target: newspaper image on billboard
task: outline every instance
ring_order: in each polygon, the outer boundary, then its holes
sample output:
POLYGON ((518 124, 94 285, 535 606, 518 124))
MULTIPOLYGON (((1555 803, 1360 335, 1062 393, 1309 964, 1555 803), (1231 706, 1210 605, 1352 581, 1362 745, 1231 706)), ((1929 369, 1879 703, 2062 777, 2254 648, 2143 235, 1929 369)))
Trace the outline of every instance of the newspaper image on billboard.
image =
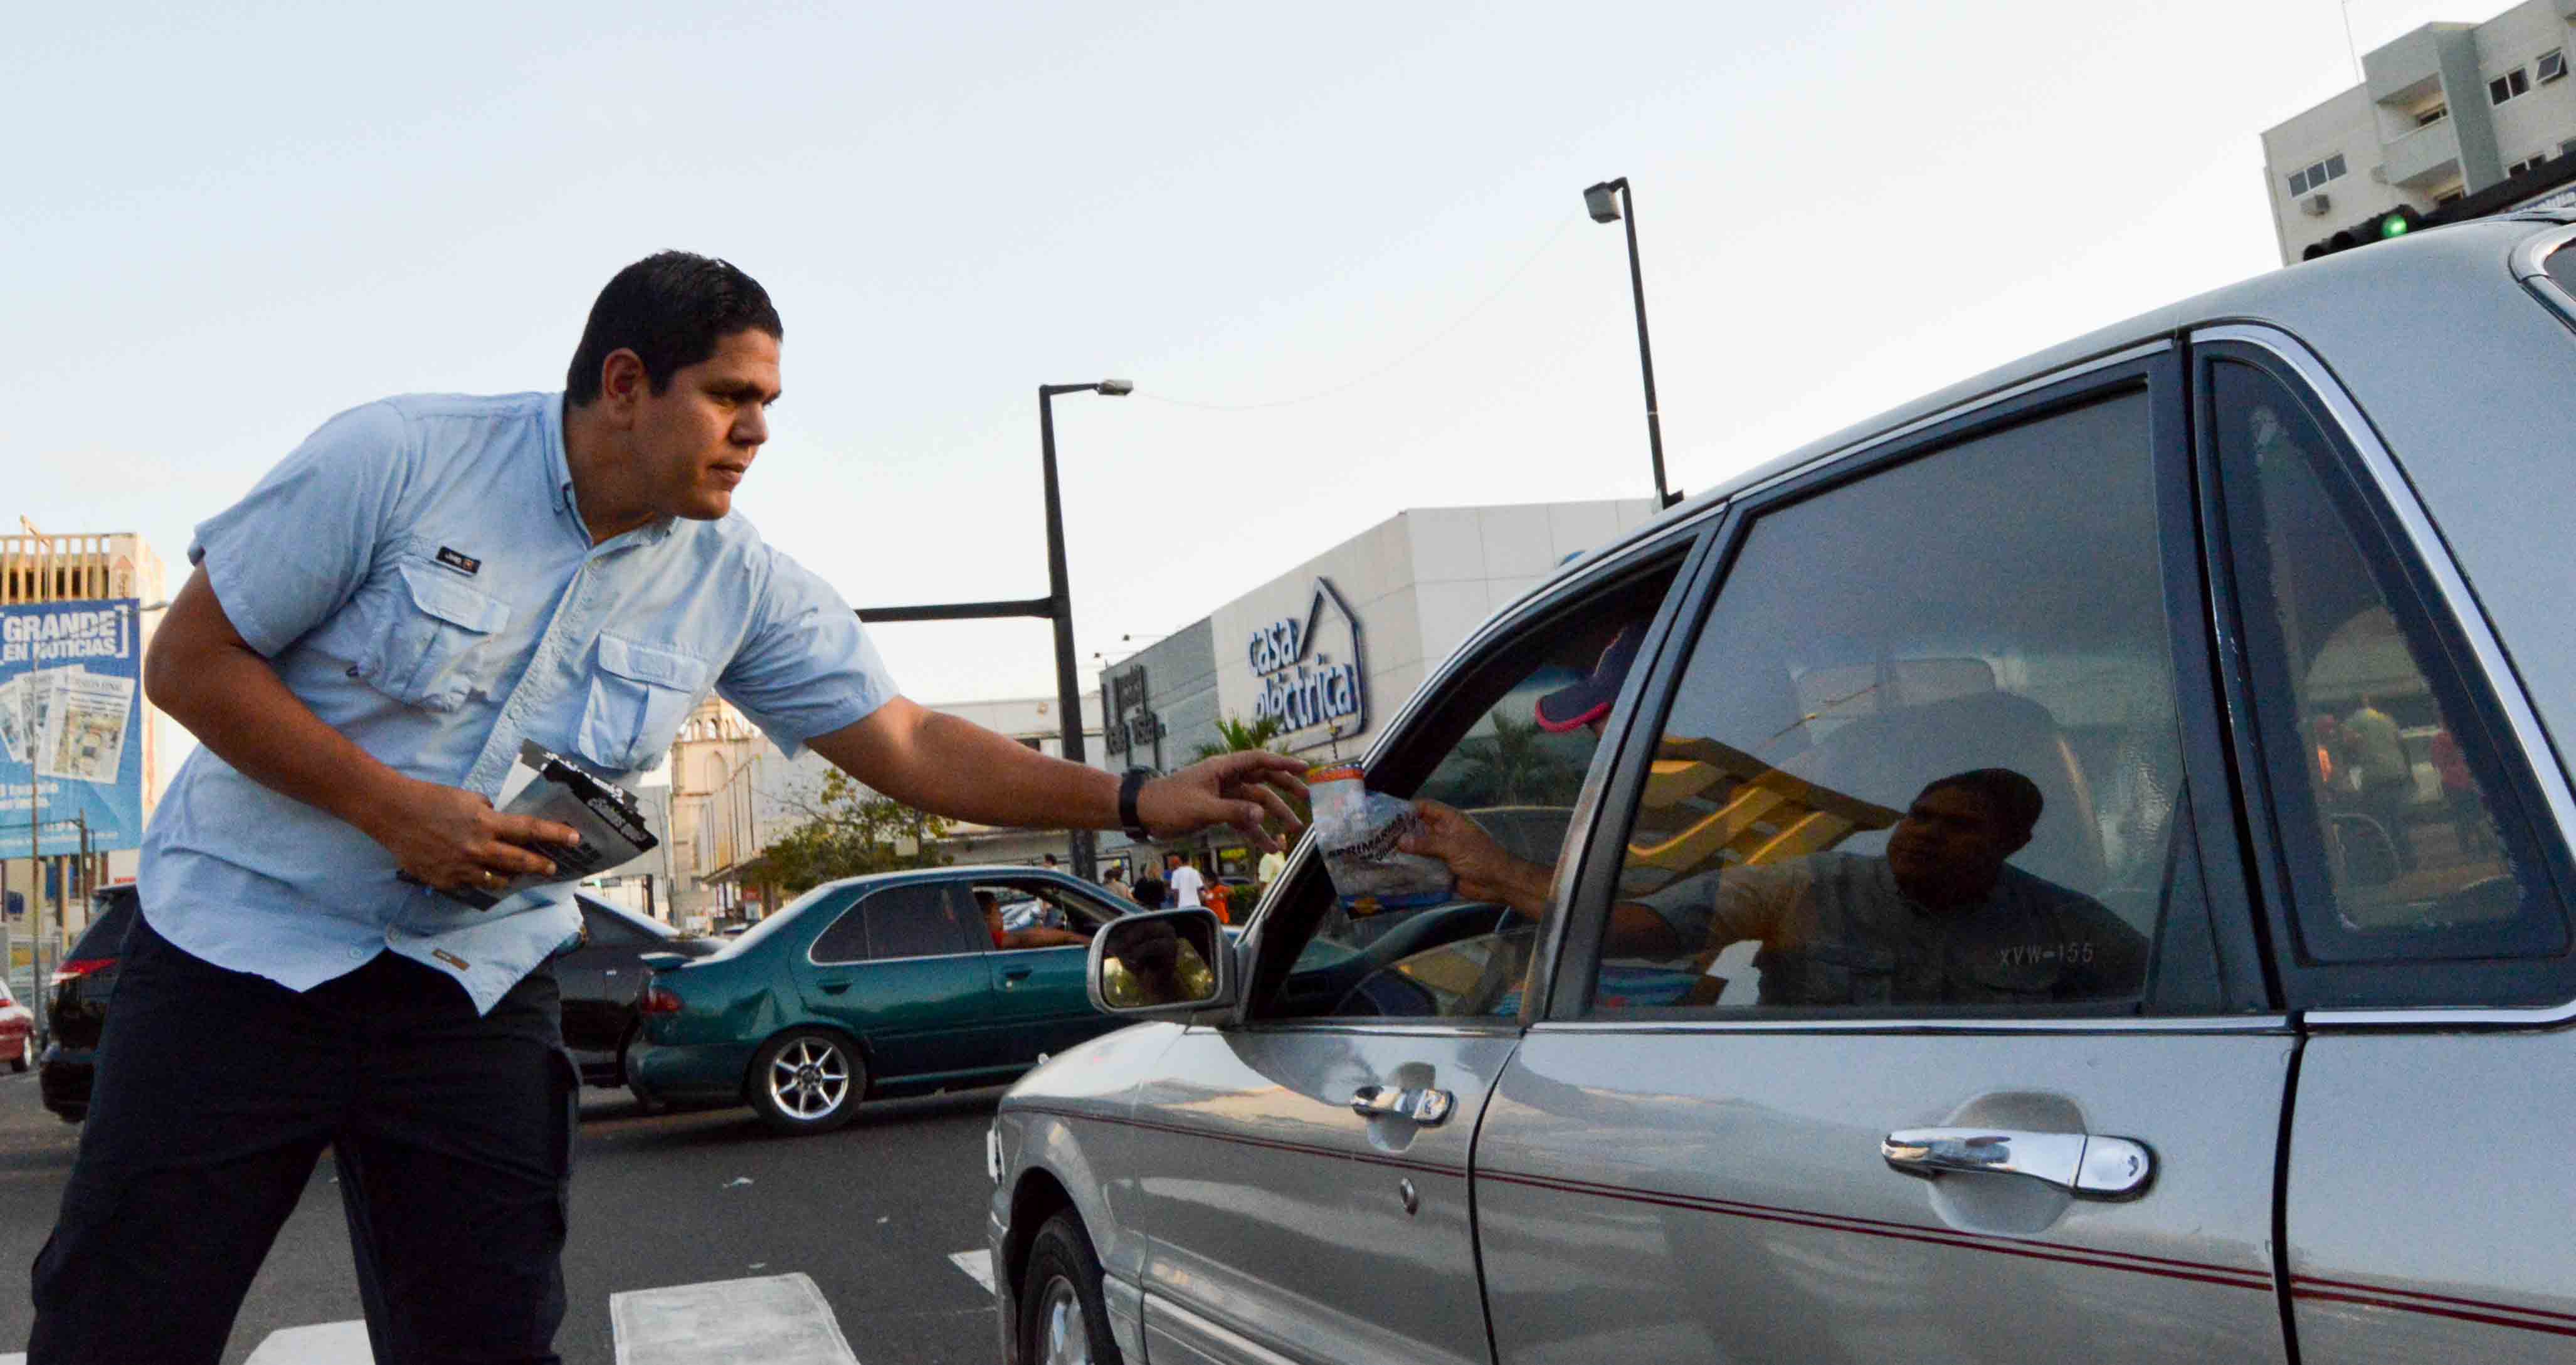
POLYGON ((80 852, 80 824, 86 822, 92 851, 135 848, 142 835, 140 649, 138 601, 130 598, 0 606, 0 851, 25 857, 32 825, 38 851, 47 856, 80 852))

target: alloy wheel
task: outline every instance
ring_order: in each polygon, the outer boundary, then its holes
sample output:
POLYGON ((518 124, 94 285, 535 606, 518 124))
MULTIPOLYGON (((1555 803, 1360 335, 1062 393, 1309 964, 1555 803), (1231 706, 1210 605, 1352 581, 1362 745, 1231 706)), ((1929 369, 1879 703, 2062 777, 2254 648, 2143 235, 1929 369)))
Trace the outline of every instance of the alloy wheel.
POLYGON ((825 1039, 802 1037, 780 1051, 772 1063, 767 1081, 771 1097, 781 1111, 800 1120, 817 1120, 835 1113, 849 1097, 850 1069, 841 1049, 825 1039))
POLYGON ((1089 1365, 1092 1360, 1090 1337, 1080 1297, 1071 1281, 1060 1275, 1050 1279, 1045 1288, 1039 1311, 1041 1365, 1089 1365))

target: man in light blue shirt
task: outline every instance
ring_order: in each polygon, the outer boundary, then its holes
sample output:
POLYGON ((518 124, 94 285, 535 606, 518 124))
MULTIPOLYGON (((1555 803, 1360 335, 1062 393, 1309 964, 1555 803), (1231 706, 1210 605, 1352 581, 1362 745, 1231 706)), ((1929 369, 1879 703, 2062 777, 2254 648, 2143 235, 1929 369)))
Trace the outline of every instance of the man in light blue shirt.
POLYGON ((214 1360, 265 1250, 325 1145, 335 1149, 373 1345, 380 1360, 546 1360, 563 1305, 559 1257, 577 1080, 562 1049, 548 958, 580 925, 567 887, 522 892, 482 911, 443 895, 556 869, 545 849, 576 841, 573 829, 492 808, 523 742, 533 742, 616 782, 654 765, 705 692, 721 692, 791 755, 804 745, 899 801, 980 824, 1130 828, 1161 838, 1229 822, 1264 843, 1294 761, 1239 753, 1150 781, 1069 764, 903 699, 842 597, 730 514, 730 500, 766 438, 784 328, 761 286, 724 261, 667 252, 624 269, 599 296, 561 394, 396 397, 335 416, 236 505, 197 528, 194 565, 145 662, 150 697, 202 740, 157 810, 141 855, 142 909, 101 1049, 88 1126, 55 1232, 36 1264, 33 1363, 214 1360))

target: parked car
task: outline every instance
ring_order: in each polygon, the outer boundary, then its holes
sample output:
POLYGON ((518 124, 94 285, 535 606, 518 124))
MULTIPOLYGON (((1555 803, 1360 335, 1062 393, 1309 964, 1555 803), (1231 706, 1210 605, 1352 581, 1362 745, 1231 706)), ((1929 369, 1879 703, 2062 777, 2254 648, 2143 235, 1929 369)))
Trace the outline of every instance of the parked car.
POLYGON ((41 1055, 38 1081, 44 1107, 66 1122, 80 1123, 86 1116, 92 1084, 95 1051, 118 973, 125 940, 139 913, 139 895, 131 884, 105 887, 92 898, 89 922, 47 981, 48 1042, 41 1055))
POLYGON ((651 954, 675 953, 691 959, 714 953, 724 941, 690 933, 585 894, 575 893, 583 920, 583 945, 552 960, 560 991, 563 1038, 587 1084, 608 1087, 626 1086, 626 1051, 639 1030, 638 1004, 651 972, 642 959, 651 954))
POLYGON ((0 977, 0 1056, 5 1056, 12 1071, 22 1073, 29 1069, 35 1055, 33 1041, 33 1012, 15 999, 6 980, 0 977))
POLYGON ((841 1127, 865 1098, 1000 1083, 1040 1059, 1120 1024, 1090 1007, 1081 945, 998 950, 981 913, 979 899, 1042 901, 1075 932, 1088 932, 1136 908, 1069 874, 996 865, 891 873, 826 883, 771 915, 714 954, 688 962, 660 959, 643 1003, 643 1036, 629 1054, 628 1077, 639 1102, 747 1104, 779 1132, 810 1133, 841 1127))
MULTIPOLYGON (((1109 1010, 1147 1023, 1057 1055, 1006 1093, 990 1131, 990 1237, 1007 1359, 1256 1361, 1901 1360, 2276 1361, 2569 1359, 2576 1311, 2563 1137, 2575 1124, 2576 976, 2570 925, 2576 802, 2558 740, 2576 732, 2566 521, 2576 498, 2566 395, 2576 390, 2576 213, 2453 226, 2267 275, 2087 336, 1903 407, 1727 481, 1562 569, 1473 633, 1371 744, 1364 773, 1376 790, 1423 799, 1431 837, 1499 900, 1427 907, 1371 937, 1303 846, 1199 1002, 1109 1010)), ((1102 934, 1092 985, 1149 928, 1143 919, 1102 934)))

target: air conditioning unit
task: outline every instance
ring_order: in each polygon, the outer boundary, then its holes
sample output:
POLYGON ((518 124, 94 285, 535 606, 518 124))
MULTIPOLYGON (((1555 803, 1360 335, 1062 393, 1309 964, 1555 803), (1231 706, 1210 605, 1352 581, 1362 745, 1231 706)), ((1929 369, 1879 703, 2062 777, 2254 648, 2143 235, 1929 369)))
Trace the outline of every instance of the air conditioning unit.
POLYGON ((2322 192, 2303 197, 2298 201, 2300 209, 2305 215, 2312 217, 2322 217, 2331 209, 2330 196, 2322 192))

